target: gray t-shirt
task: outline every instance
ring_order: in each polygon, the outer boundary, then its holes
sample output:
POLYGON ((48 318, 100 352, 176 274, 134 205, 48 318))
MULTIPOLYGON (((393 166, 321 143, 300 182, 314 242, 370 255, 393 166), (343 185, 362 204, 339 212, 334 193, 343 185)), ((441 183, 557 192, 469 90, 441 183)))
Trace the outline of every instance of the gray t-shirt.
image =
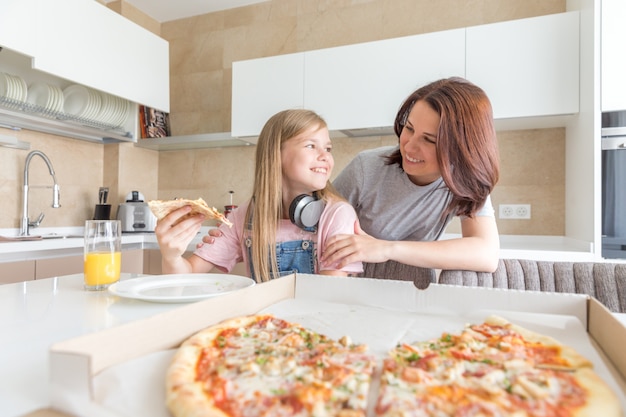
MULTIPOLYGON (((431 241, 439 239, 454 215, 443 218, 442 214, 452 198, 452 194, 441 177, 429 185, 421 186, 412 183, 405 172, 396 164, 386 166, 386 157, 399 147, 390 146, 360 152, 337 177, 333 183, 336 188, 355 208, 362 228, 368 234, 384 240, 431 241)), ((487 198, 486 202, 476 216, 494 216, 491 200, 487 198)))

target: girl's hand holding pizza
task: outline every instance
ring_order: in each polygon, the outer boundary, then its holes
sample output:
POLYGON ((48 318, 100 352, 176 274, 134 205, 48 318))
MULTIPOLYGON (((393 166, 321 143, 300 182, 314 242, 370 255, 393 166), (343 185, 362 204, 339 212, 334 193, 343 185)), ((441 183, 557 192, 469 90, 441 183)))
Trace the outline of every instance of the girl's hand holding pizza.
POLYGON ((179 258, 186 252, 189 244, 199 231, 206 216, 200 214, 192 216, 180 221, 181 218, 189 214, 191 210, 191 206, 185 206, 175 210, 157 222, 155 229, 157 240, 161 250, 164 261, 168 262, 172 262, 179 258))

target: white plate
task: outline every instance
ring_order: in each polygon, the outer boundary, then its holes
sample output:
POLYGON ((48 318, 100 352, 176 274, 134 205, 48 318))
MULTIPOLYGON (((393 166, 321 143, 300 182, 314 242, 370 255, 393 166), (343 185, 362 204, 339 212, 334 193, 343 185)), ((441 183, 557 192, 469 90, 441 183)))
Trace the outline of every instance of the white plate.
POLYGON ((163 275, 143 277, 120 281, 108 287, 109 292, 122 297, 154 302, 171 303, 181 303, 192 302, 224 294, 254 285, 254 281, 250 278, 242 276, 226 274, 170 274, 163 275))

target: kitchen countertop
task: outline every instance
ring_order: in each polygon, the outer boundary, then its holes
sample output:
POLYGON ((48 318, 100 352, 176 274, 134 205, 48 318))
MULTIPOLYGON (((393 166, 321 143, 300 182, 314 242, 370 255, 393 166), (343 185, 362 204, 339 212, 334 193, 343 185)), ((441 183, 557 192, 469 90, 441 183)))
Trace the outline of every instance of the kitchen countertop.
MULTIPOLYGON (((0 343, 0 414, 4 417, 18 417, 49 407, 49 347, 54 343, 148 317, 177 308, 180 304, 153 303, 119 297, 106 291, 92 292, 83 290, 83 274, 70 275, 26 282, 0 285, 0 343)), ((122 274, 122 280, 140 276, 135 274, 122 274)), ((626 325, 626 314, 615 315, 626 325)))
MULTIPOLYGON (((121 298, 106 291, 92 292, 83 290, 83 273, 65 276, 11 284, 0 285, 0 369, 0 414, 4 417, 21 416, 49 405, 48 370, 48 348, 54 343, 147 317, 176 308, 179 304, 161 304, 121 298)), ((121 280, 139 276, 135 274, 122 274, 121 280)))
MULTIPOLYGON (((0 262, 10 262, 78 255, 83 253, 84 241, 82 227, 67 227, 63 228, 47 228, 37 229, 37 234, 46 237, 40 240, 6 241, 0 241, 0 262)), ((122 250, 145 249, 158 249, 158 244, 154 233, 122 233, 122 250)), ((190 244, 190 248, 195 248, 196 243, 200 242, 202 238, 212 227, 203 227, 198 235, 190 244)), ((0 236, 17 236, 18 229, 0 229, 0 236)))
MULTIPOLYGON (((604 262, 604 259, 593 254, 589 243, 577 241, 560 236, 524 236, 502 235, 500 239, 501 245, 501 258, 510 259, 525 259, 555 261, 586 262, 604 262)), ((78 236, 82 235, 83 227, 67 227, 65 228, 40 228, 33 232, 45 236, 71 236, 66 238, 50 238, 32 241, 16 241, 0 242, 0 262, 9 262, 66 256, 81 254, 83 250, 83 238, 78 236)), ((158 249, 155 233, 125 233, 122 237, 122 250, 143 249, 158 249)), ((203 228, 189 246, 190 251, 194 249, 196 245, 212 226, 203 228)), ((18 229, 0 229, 0 236, 17 236, 18 229)), ((444 239, 459 237, 459 235, 447 234, 444 239)), ((609 262, 622 262, 612 258, 609 262)))

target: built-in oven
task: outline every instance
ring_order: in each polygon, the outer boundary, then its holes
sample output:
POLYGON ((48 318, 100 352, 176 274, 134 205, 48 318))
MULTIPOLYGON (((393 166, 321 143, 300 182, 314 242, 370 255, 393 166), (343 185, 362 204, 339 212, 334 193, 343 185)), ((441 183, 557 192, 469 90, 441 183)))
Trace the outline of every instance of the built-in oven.
POLYGON ((602 115, 602 210, 602 257, 607 258, 626 259, 626 112, 610 112, 602 115))

